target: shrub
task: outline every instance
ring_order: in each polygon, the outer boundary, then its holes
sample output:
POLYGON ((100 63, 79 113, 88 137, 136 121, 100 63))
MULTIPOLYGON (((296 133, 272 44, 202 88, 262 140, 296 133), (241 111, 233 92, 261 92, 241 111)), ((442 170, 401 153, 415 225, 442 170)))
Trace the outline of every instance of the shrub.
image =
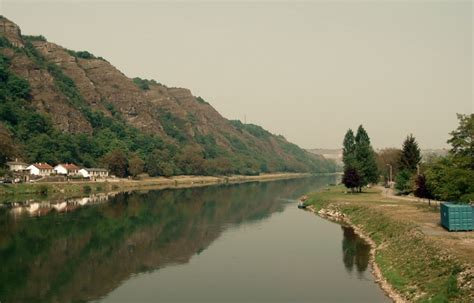
POLYGON ((83 188, 83 192, 86 194, 90 194, 92 192, 92 188, 88 185, 84 185, 83 188))
POLYGON ((39 185, 38 192, 39 194, 43 195, 47 195, 49 190, 49 188, 45 185, 41 185, 40 187, 39 185))

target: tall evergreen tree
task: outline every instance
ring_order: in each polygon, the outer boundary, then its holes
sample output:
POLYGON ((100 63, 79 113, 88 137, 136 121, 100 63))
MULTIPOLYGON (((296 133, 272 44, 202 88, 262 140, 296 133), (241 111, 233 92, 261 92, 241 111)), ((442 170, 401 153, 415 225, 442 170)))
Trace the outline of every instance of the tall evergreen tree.
POLYGON ((352 129, 349 129, 346 133, 344 138, 343 145, 343 158, 344 168, 345 170, 348 168, 357 166, 355 164, 356 161, 355 152, 356 145, 355 147, 355 138, 352 129))
POLYGON ((404 141, 401 155, 399 163, 400 170, 407 170, 412 172, 416 171, 417 167, 421 160, 421 153, 418 144, 411 133, 404 141))
MULTIPOLYGON (((361 187, 370 183, 376 183, 378 180, 378 170, 377 165, 375 159, 375 154, 371 145, 369 136, 361 124, 357 131, 355 138, 355 156, 358 170, 362 180, 361 187)), ((361 190, 361 188, 358 189, 361 190)))

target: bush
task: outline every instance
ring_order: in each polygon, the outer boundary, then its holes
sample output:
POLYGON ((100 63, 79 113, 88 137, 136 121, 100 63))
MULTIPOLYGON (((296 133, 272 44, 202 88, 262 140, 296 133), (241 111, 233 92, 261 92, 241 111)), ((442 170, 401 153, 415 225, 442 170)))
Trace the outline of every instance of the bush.
POLYGON ((38 192, 39 194, 43 195, 47 195, 49 190, 49 188, 45 185, 41 185, 40 187, 39 185, 38 192))
POLYGON ((86 194, 90 194, 92 192, 92 188, 88 185, 84 185, 83 188, 83 192, 86 194))

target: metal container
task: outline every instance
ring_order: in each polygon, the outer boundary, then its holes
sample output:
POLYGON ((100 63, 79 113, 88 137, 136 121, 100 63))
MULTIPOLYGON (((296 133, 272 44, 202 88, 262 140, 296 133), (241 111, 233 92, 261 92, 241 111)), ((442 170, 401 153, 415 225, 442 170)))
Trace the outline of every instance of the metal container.
POLYGON ((450 231, 467 231, 474 230, 474 208, 468 204, 459 204, 448 202, 444 203, 441 203, 440 211, 441 221, 441 225, 450 231))

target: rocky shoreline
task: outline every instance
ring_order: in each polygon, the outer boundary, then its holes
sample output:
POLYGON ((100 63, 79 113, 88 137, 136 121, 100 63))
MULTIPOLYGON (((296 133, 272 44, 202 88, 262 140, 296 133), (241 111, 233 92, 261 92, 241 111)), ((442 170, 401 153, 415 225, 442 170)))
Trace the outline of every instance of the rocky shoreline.
POLYGON ((316 214, 323 218, 336 223, 348 225, 353 229, 356 234, 370 245, 370 255, 369 262, 371 266, 371 271, 375 278, 375 282, 378 283, 387 296, 391 299, 396 303, 403 303, 407 302, 391 285, 388 281, 384 278, 380 268, 375 261, 375 255, 377 248, 376 243, 359 227, 351 222, 348 217, 343 214, 343 213, 336 210, 335 209, 323 208, 318 211, 312 206, 307 206, 305 209, 316 214))

